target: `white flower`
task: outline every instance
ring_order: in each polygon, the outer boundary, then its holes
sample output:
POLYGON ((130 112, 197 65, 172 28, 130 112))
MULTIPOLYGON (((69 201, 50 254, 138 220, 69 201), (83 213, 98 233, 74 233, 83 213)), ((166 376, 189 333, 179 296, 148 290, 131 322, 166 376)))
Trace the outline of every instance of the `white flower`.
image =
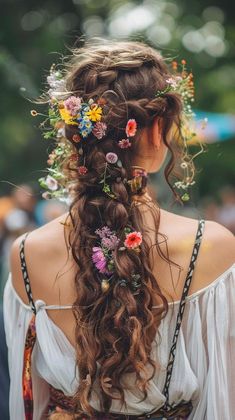
POLYGON ((178 79, 177 81, 178 77, 176 78, 172 77, 168 79, 167 78, 166 83, 168 83, 173 89, 177 89, 179 81, 178 79))
POLYGON ((58 188, 58 183, 52 176, 48 175, 45 180, 45 183, 49 190, 54 191, 56 191, 58 188))
POLYGON ((65 137, 65 129, 66 128, 62 127, 58 129, 57 133, 56 137, 57 135, 57 138, 65 137))
POLYGON ((48 92, 49 96, 53 99, 54 97, 55 99, 59 98, 66 93, 65 80, 62 78, 61 77, 60 73, 56 72, 52 72, 47 78, 47 82, 50 88, 48 92))

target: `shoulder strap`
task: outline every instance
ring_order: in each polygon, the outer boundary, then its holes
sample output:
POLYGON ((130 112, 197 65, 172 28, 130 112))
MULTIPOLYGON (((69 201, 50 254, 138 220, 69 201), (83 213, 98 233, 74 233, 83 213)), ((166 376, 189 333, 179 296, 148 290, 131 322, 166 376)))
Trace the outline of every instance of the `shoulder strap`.
POLYGON ((205 225, 205 220, 199 220, 197 232, 195 241, 189 266, 188 272, 186 278, 178 312, 175 330, 169 355, 168 363, 166 371, 166 378, 163 390, 163 394, 165 395, 166 399, 165 408, 166 410, 172 408, 168 402, 169 398, 169 387, 172 374, 173 366, 175 357, 176 347, 178 337, 185 307, 186 299, 192 279, 193 273, 199 250, 204 229, 205 225))
POLYGON ((23 238, 20 244, 20 254, 21 268, 26 291, 28 298, 29 304, 34 314, 36 314, 36 308, 33 300, 31 287, 28 275, 25 257, 25 241, 29 233, 29 231, 23 238))

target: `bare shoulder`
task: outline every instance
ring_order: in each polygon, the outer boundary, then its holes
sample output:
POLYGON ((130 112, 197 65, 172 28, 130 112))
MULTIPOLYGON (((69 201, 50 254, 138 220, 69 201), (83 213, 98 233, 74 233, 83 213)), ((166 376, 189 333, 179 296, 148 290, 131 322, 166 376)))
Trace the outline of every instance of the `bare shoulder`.
POLYGON ((214 267, 215 271, 220 272, 226 271, 227 269, 235 263, 235 237, 232 232, 222 225, 216 222, 207 220, 205 223, 205 228, 204 237, 202 241, 202 248, 206 257, 208 265, 214 267))
MULTIPOLYGON (((209 285, 226 271, 232 267, 235 262, 235 237, 232 232, 222 225, 216 222, 209 220, 205 220, 205 225, 200 248, 195 266, 193 280, 190 289, 191 294, 209 285)), ((178 298, 180 297, 187 271, 189 266, 198 226, 198 219, 195 219, 163 211, 162 216, 162 231, 166 233, 168 240, 171 258, 182 267, 179 284, 178 298)))
MULTIPOLYGON (((67 220, 68 214, 66 214, 29 233, 25 242, 25 258, 29 277, 33 292, 33 295, 43 297, 43 291, 45 287, 48 288, 48 278, 55 279, 59 268, 66 262, 67 248, 66 250, 65 231, 64 224, 67 220)), ((10 256, 10 267, 12 275, 12 281, 15 289, 24 302, 28 303, 28 299, 26 293, 21 268, 20 253, 19 248, 24 236, 24 234, 15 240, 12 246, 10 256)))

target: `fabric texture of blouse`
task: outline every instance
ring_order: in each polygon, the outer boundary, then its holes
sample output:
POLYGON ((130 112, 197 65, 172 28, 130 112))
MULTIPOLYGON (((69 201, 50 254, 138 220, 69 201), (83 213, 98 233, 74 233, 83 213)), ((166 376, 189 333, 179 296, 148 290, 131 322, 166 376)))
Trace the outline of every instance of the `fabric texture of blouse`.
MULTIPOLYGON (((174 364, 169 389, 169 403, 173 404, 182 400, 188 401, 192 399, 193 409, 188 420, 235 420, 235 263, 208 286, 186 297, 185 309, 176 347, 174 364)), ((62 306, 48 305, 42 300, 35 301, 37 339, 34 347, 32 361, 32 372, 34 403, 34 409, 33 420, 41 420, 49 402, 49 384, 58 389, 68 396, 74 395, 79 381, 76 365, 76 355, 75 350, 63 332, 48 316, 47 310, 56 309, 66 310, 72 306, 62 306)), ((25 419, 22 389, 22 376, 25 339, 29 324, 32 318, 32 308, 22 301, 14 289, 10 273, 4 292, 4 311, 6 338, 9 351, 9 366, 11 379, 10 396, 10 420, 21 420, 25 419)), ((150 382, 147 399, 141 402, 139 396, 133 387, 125 392, 126 407, 122 407, 118 401, 113 400, 111 411, 136 415, 156 410, 164 405, 166 399, 162 392, 165 382, 168 359, 176 324, 180 301, 169 303, 169 311, 159 326, 160 340, 158 335, 152 346, 152 357, 160 362, 161 368, 158 368, 154 377, 150 382)), ((99 410, 98 400, 94 391, 90 402, 94 408, 99 410)), ((128 375, 128 383, 132 383, 131 375, 128 375)))

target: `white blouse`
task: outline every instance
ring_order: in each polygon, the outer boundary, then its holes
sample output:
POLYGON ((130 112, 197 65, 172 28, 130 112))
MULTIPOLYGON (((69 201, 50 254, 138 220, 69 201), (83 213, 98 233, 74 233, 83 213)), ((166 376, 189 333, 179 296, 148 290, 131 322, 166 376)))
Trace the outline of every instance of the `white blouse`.
MULTIPOLYGON (((188 420, 235 420, 235 263, 208 286, 187 297, 185 310, 177 344, 175 361, 169 391, 169 402, 173 404, 183 400, 187 401, 191 399, 193 404, 193 410, 188 420)), ((34 411, 33 420, 41 420, 49 398, 48 384, 62 391, 67 395, 72 396, 78 385, 78 377, 75 360, 75 350, 59 327, 47 315, 47 309, 58 309, 58 306, 48 306, 41 300, 37 300, 35 304, 37 312, 36 319, 37 340, 33 351, 32 368, 34 403, 34 411)), ((10 392, 10 420, 24 420, 24 409, 22 393, 22 378, 23 356, 26 332, 33 313, 29 306, 23 303, 13 287, 10 275, 5 288, 4 297, 4 311, 6 338, 9 351, 9 364, 11 381, 10 392)), ((169 304, 169 311, 160 326, 161 342, 157 336, 152 347, 152 357, 160 361, 162 368, 157 370, 155 377, 151 380, 147 400, 140 402, 134 389, 125 392, 127 405, 124 409, 118 401, 113 401, 111 411, 137 415, 156 410, 164 404, 165 398, 161 391, 164 385, 165 373, 179 306, 179 301, 169 304)), ((91 402, 94 408, 99 409, 98 402, 94 392, 91 402)), ((127 378, 131 384, 131 374, 127 378)), ((60 307, 62 311, 69 307, 60 307)))

